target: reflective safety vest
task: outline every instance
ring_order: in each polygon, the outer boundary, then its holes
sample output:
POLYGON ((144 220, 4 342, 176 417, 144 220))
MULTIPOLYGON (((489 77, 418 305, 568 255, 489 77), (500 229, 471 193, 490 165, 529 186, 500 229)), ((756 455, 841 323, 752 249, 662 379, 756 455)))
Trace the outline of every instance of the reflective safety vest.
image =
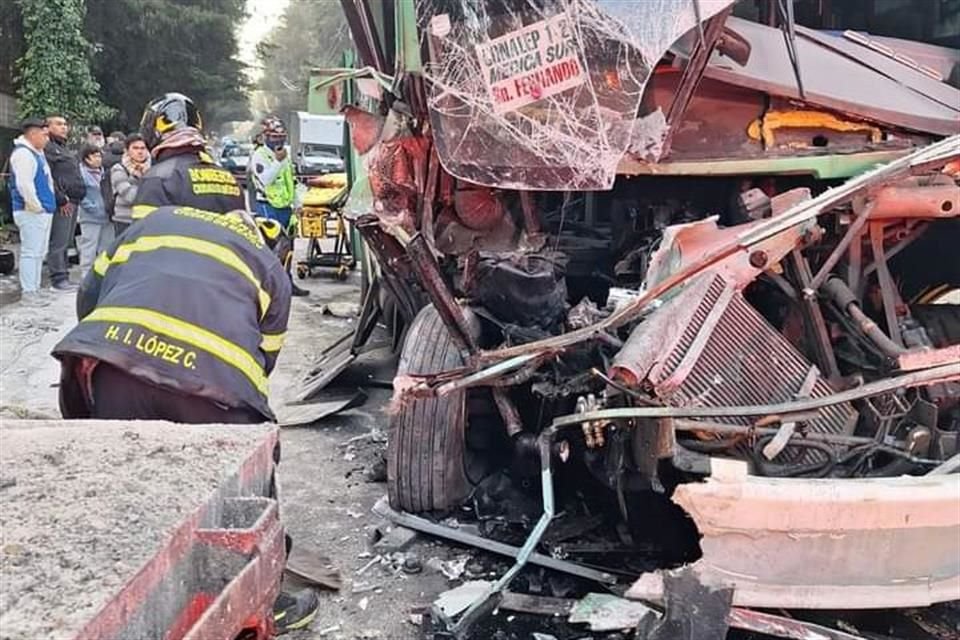
POLYGON ((295 199, 295 184, 293 168, 288 156, 281 161, 277 160, 272 150, 265 146, 261 146, 256 149, 252 162, 254 167, 253 174, 257 183, 257 189, 271 206, 280 209, 292 207, 295 199), (279 162, 282 163, 274 179, 268 183, 263 183, 260 179, 261 171, 257 171, 259 167, 268 167, 279 162))
POLYGON ((160 207, 133 225, 97 258, 80 291, 77 304, 80 322, 53 350, 54 357, 81 356, 106 362, 152 384, 188 395, 203 397, 232 408, 251 408, 270 420, 275 419, 268 403, 268 376, 274 366, 284 338, 290 307, 291 283, 283 267, 259 234, 238 217, 184 207, 160 207))

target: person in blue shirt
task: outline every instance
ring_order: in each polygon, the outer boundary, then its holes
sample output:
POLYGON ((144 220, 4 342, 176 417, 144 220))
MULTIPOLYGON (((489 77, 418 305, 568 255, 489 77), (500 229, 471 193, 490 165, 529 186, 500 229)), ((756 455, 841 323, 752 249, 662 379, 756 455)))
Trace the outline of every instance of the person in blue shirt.
POLYGON ((40 119, 26 119, 21 126, 22 135, 14 141, 14 149, 10 158, 11 177, 10 188, 14 221, 19 230, 21 246, 19 276, 23 302, 35 306, 44 306, 49 303, 41 293, 41 279, 42 267, 48 248, 53 216, 57 206, 53 180, 43 151, 49 139, 44 121, 40 119))

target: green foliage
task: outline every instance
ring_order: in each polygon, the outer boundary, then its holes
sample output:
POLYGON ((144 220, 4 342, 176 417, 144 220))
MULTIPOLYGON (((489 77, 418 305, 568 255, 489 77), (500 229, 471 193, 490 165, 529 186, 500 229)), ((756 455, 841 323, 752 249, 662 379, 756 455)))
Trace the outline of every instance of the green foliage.
POLYGON ((100 87, 91 72, 90 61, 92 47, 82 32, 85 9, 84 0, 16 0, 22 14, 25 51, 16 64, 16 79, 19 110, 22 116, 41 116, 53 112, 60 112, 75 120, 83 122, 95 122, 111 117, 114 112, 97 97, 100 87))
POLYGON ((350 35, 340 4, 334 0, 290 0, 281 22, 257 48, 257 54, 263 66, 263 73, 257 87, 261 93, 261 104, 254 105, 260 110, 274 112, 284 116, 294 110, 305 110, 307 106, 308 79, 310 68, 339 65, 343 51, 351 47, 350 35))
POLYGON ((88 5, 86 28, 98 50, 93 64, 105 99, 118 108, 118 114, 108 126, 126 130, 137 129, 144 105, 152 98, 173 90, 188 95, 197 103, 204 117, 206 128, 212 130, 221 122, 249 117, 242 62, 237 57, 238 46, 235 30, 245 17, 245 0, 86 0, 88 5))

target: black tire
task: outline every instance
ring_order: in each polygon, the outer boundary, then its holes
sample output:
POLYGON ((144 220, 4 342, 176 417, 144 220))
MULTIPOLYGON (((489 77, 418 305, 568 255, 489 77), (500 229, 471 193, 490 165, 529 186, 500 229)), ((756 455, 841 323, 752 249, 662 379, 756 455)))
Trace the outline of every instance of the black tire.
MULTIPOLYGON (((439 398, 408 399, 397 413, 391 417, 387 450, 388 492, 390 503, 394 508, 410 512, 422 512, 447 509, 458 505, 467 498, 472 488, 465 466, 467 413, 466 392, 458 391, 439 398)), ((431 305, 423 308, 415 318, 405 339, 398 368, 398 375, 435 373, 463 366, 464 361, 435 308, 431 305)))

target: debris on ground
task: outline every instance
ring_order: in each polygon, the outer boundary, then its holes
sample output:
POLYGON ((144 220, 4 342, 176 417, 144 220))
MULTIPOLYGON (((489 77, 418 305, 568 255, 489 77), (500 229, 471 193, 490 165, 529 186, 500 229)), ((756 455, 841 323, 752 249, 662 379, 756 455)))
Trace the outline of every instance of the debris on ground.
POLYGON ((287 427, 311 425, 347 410, 360 406, 366 401, 367 395, 360 389, 354 391, 337 394, 325 394, 322 401, 311 401, 285 405, 278 410, 277 420, 281 427, 287 427))
POLYGON ((353 302, 345 302, 340 301, 336 302, 331 302, 326 304, 321 307, 321 314, 343 319, 354 319, 359 315, 360 309, 360 305, 353 302))
POLYGON ((318 631, 318 635, 321 637, 325 637, 340 631, 343 627, 339 624, 329 626, 318 631))
POLYGON ((343 582, 339 571, 331 559, 311 548, 304 541, 294 544, 287 559, 285 571, 306 586, 338 591, 343 588, 343 582))
POLYGON ((468 556, 462 556, 457 558, 449 560, 444 560, 434 557, 428 559, 425 566, 433 571, 439 572, 451 581, 459 580, 463 575, 466 569, 466 566, 470 559, 468 556))
POLYGON ((576 624, 587 624, 592 631, 612 631, 630 629, 634 629, 640 625, 642 621, 659 619, 661 614, 655 610, 639 602, 627 600, 608 594, 590 593, 574 603, 569 614, 569 622, 576 624))
POLYGON ((477 580, 466 582, 448 591, 441 593, 433 604, 446 618, 453 618, 466 610, 493 586, 494 582, 477 580))
POLYGON ((376 532, 379 538, 374 544, 374 548, 380 552, 388 552, 403 551, 413 543, 417 538, 417 532, 407 528, 398 526, 388 526, 385 530, 378 528, 376 532))

